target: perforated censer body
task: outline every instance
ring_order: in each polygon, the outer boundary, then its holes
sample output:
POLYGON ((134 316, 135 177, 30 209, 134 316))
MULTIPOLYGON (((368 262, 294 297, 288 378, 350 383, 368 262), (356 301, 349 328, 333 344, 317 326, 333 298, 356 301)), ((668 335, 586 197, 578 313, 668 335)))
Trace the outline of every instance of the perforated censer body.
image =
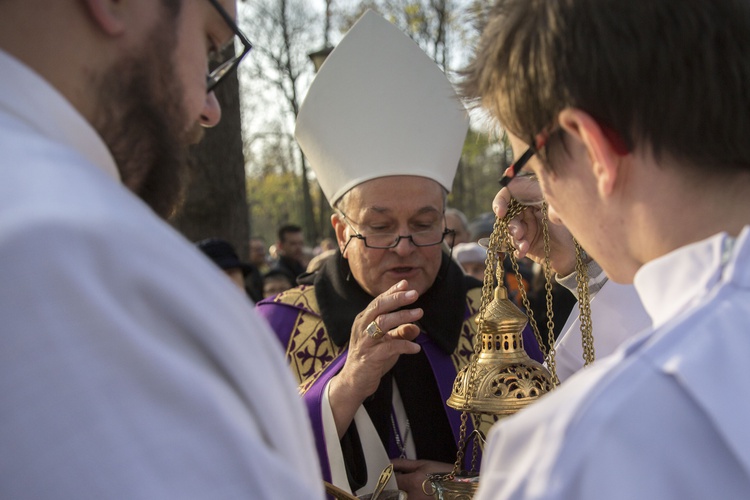
POLYGON ((530 358, 524 349, 522 332, 527 322, 526 316, 509 300, 505 287, 500 283, 495 289, 493 300, 487 307, 478 335, 482 347, 474 362, 467 365, 459 372, 454 383, 453 391, 446 403, 451 407, 471 413, 484 413, 501 416, 513 414, 553 388, 551 376, 548 370, 540 363, 530 358))

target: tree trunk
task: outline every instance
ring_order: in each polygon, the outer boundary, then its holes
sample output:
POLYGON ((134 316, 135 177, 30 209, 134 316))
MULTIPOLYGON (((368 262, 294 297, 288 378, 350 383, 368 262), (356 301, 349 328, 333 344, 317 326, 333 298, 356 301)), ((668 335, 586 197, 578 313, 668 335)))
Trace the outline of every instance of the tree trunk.
POLYGON ((233 245, 241 259, 245 260, 248 250, 249 221, 246 194, 244 158, 242 147, 238 81, 236 73, 227 77, 215 91, 222 108, 222 119, 216 127, 207 130, 203 141, 192 149, 189 182, 184 206, 170 221, 175 228, 192 241, 213 237, 225 239, 233 245))

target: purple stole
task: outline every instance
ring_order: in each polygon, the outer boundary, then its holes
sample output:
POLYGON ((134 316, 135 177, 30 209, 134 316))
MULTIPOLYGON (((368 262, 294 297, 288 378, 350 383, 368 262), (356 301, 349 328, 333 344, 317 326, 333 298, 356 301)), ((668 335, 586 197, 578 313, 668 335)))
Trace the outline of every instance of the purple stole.
MULTIPOLYGON (((258 303, 257 310, 267 320, 285 348, 287 359, 300 385, 300 391, 308 410, 314 433, 324 479, 330 481, 331 475, 323 427, 321 407, 324 389, 331 378, 339 372, 345 362, 347 353, 346 346, 336 346, 329 337, 318 310, 313 286, 303 285, 258 303)), ((450 356, 436 345, 424 331, 415 339, 421 346, 428 360, 443 402, 450 397, 457 371, 468 362, 473 351, 472 345, 476 329, 474 319, 481 304, 481 289, 471 289, 466 297, 465 314, 458 345, 450 356)), ((461 419, 461 412, 443 404, 456 443, 458 442, 461 419)), ((480 421, 480 428, 486 433, 493 422, 492 418, 471 416, 467 421, 467 437, 476 423, 480 421)), ((536 357, 534 351, 538 349, 533 333, 528 327, 524 332, 524 343, 533 347, 529 355, 536 357)), ((467 458, 467 466, 471 457, 467 458)))

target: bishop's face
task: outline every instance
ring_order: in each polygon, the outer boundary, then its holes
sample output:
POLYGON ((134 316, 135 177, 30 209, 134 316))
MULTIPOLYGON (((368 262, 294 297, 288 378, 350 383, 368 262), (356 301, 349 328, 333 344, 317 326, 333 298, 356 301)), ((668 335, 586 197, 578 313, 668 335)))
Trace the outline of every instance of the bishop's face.
POLYGON ((417 247, 407 238, 402 238, 395 247, 387 249, 366 248, 364 241, 353 236, 359 234, 365 237, 383 233, 405 236, 419 232, 434 231, 440 235, 445 228, 444 215, 444 190, 437 182, 423 177, 413 176, 391 176, 368 181, 357 186, 348 192, 340 209, 347 216, 334 215, 334 224, 339 245, 348 261, 352 275, 364 290, 374 297, 381 294, 402 279, 407 280, 411 288, 422 294, 430 288, 436 279, 442 260, 442 245, 417 247))

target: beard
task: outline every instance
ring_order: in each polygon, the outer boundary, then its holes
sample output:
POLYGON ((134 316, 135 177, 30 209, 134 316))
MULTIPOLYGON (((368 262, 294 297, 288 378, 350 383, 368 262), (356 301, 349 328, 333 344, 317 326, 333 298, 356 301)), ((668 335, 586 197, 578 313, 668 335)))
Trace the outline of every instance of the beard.
POLYGON ((143 200, 157 215, 166 218, 175 212, 184 199, 185 187, 187 182, 189 147, 195 133, 189 125, 188 115, 182 102, 183 90, 171 63, 177 41, 175 20, 164 15, 143 46, 111 67, 102 77, 98 95, 100 106, 93 124, 108 147, 118 167, 123 184, 143 200))

